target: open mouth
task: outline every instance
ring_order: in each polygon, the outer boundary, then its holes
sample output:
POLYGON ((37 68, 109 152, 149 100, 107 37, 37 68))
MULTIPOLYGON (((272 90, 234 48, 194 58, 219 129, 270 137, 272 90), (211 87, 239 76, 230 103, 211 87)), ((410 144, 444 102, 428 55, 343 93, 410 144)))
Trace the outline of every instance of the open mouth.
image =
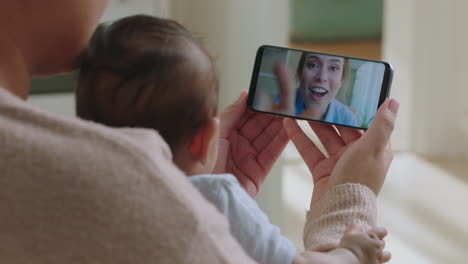
POLYGON ((329 92, 327 90, 322 88, 315 87, 313 88, 309 88, 310 93, 310 97, 314 100, 319 101, 329 92))

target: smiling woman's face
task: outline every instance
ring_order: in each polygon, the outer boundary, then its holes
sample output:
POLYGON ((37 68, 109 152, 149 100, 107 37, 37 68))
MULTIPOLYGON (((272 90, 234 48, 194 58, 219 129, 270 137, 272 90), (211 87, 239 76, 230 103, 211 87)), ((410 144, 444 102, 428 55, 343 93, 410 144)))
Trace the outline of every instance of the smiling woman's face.
POLYGON ((340 57, 316 54, 310 54, 306 56, 300 75, 301 92, 303 97, 306 108, 312 107, 320 109, 323 114, 325 112, 330 102, 334 99, 342 84, 343 71, 344 65, 344 59, 340 57))

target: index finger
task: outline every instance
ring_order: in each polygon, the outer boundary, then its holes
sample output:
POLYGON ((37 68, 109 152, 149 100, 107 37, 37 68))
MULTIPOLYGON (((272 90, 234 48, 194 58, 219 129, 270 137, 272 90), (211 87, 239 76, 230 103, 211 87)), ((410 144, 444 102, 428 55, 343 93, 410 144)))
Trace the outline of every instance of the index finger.
POLYGON ((339 132, 341 137, 345 144, 348 144, 358 139, 364 134, 362 130, 360 129, 353 128, 342 126, 336 126, 336 127, 339 132))
POLYGON ((320 123, 311 121, 309 124, 312 129, 317 136, 324 147, 328 155, 333 155, 341 150, 345 144, 343 140, 332 125, 328 124, 320 123))
POLYGON ((304 132, 297 123, 295 119, 285 118, 283 122, 284 127, 288 135, 292 141, 299 153, 311 172, 320 161, 327 158, 325 156, 315 144, 304 132))

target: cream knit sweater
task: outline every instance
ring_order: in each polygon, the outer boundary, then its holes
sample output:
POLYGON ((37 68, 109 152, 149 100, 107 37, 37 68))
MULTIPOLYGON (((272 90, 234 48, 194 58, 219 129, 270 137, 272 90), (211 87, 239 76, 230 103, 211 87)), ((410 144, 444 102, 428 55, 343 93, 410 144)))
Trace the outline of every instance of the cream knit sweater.
MULTIPOLYGON (((0 87, 0 263, 113 263, 249 263, 253 262, 230 235, 226 219, 194 189, 181 171, 172 164, 169 148, 156 132, 140 129, 113 129, 90 122, 57 116, 35 108, 17 98, 0 87)), ((334 247, 348 224, 357 220, 372 225, 375 218, 375 199, 371 191, 365 187, 356 185, 342 185, 330 191, 309 214, 305 230, 305 242, 308 249, 326 249, 334 247)))

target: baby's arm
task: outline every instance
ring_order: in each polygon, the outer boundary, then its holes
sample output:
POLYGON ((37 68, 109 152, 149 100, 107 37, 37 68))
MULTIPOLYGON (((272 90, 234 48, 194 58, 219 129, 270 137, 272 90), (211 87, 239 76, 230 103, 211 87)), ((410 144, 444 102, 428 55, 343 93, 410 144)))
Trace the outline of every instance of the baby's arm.
POLYGON ((343 249, 351 252, 354 256, 357 261, 356 263, 367 264, 381 263, 388 262, 391 257, 390 252, 383 250, 385 246, 385 242, 383 239, 387 234, 387 230, 382 227, 375 227, 365 232, 362 231, 362 227, 357 225, 351 225, 345 233, 339 244, 338 249, 343 249))
POLYGON ((390 260, 391 256, 389 252, 383 251, 385 244, 383 240, 387 233, 386 229, 377 227, 373 228, 366 232, 362 232, 362 227, 355 225, 351 225, 343 236, 341 240, 338 248, 327 252, 307 251, 296 257, 293 264, 323 263, 332 264, 378 264, 386 262, 390 260))

